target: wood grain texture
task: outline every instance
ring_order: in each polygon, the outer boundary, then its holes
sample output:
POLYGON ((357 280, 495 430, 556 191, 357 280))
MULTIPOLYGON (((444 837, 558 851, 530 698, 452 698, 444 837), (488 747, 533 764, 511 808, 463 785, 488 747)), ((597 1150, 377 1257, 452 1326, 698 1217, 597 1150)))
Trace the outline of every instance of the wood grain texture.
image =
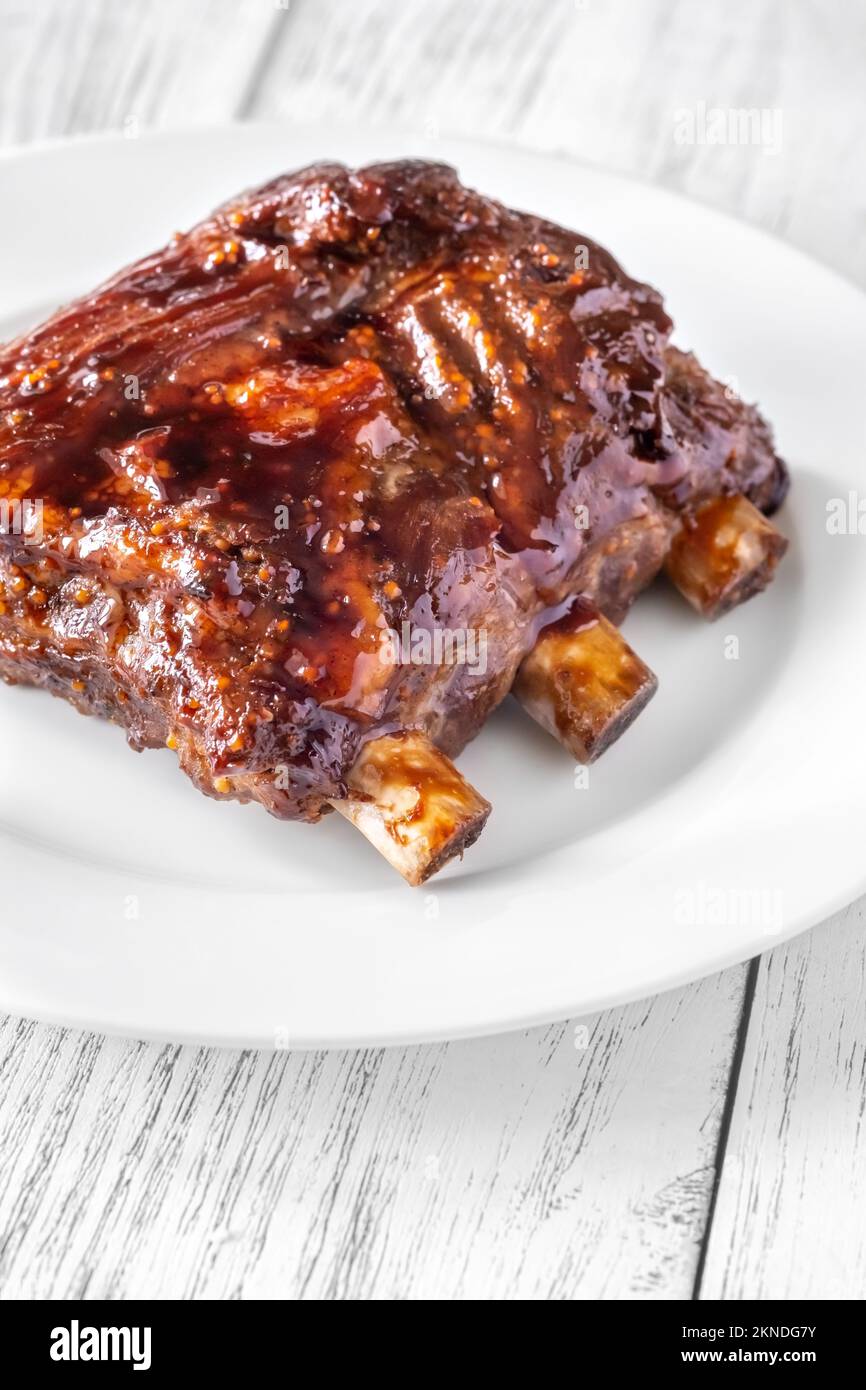
POLYGON ((701 1293, 706 1299, 863 1299, 866 1295, 866 1224, 861 1186, 866 1165, 866 1027, 866 959, 866 905, 861 899, 832 921, 762 959, 728 1140, 701 1293))
POLYGON ((343 1299, 689 1297, 712 1183, 715 1148, 745 973, 740 967, 684 990, 584 1021, 490 1040, 373 1052, 263 1055, 129 1044, 6 1020, 0 1030, 0 1284, 6 1298, 237 1297, 343 1299))
MULTIPOLYGON (((722 1110, 743 998, 745 968, 590 1021, 583 1051, 573 1023, 497 1040, 373 1053, 258 1056, 103 1040, 7 1019, 0 1027, 0 1294, 7 1297, 667 1298, 689 1296, 704 1243, 703 1296, 864 1294, 864 1224, 853 1187, 862 1162, 864 907, 763 960, 716 1197, 712 1232, 705 1232, 722 1110)), ((0 0, 4 76, 0 88, 0 145, 91 131, 250 118, 367 123, 476 135, 562 152, 679 190, 772 230, 866 284, 866 206, 862 173, 864 9, 847 1, 777 0, 476 0, 295 0, 286 10, 268 0, 73 0, 0 0), (782 147, 678 145, 672 136, 676 110, 701 103, 782 110, 782 147)))
POLYGON ((49 137, 110 130, 132 136, 145 127, 214 123, 233 118, 242 106, 282 14, 267 0, 147 0, 130 4, 109 0, 3 0, 0 11, 4 76, 0 85, 0 144, 26 143, 49 137))

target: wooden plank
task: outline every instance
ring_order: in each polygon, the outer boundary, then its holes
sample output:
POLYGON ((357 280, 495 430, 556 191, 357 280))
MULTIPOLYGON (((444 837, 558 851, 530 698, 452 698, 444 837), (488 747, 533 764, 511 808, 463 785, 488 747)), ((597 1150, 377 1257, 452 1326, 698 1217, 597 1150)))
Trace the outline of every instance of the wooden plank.
POLYGON ((0 1027, 0 1287, 5 1298, 258 1297, 325 1298, 676 1298, 690 1294, 712 1180, 714 1155, 744 977, 739 968, 677 992, 588 1020, 491 1040, 363 1053, 259 1055, 131 1044, 6 1021, 0 1027))
POLYGON ((145 4, 124 5, 108 0, 5 0, 3 18, 3 81, 0 87, 0 145, 95 131, 116 131, 132 137, 148 127, 213 123, 233 118, 242 109, 272 35, 290 21, 290 14, 263 0, 150 0, 145 4))
POLYGON ((863 1026, 866 996, 866 904, 862 899, 829 922, 762 959, 709 1241, 701 1295, 704 1299, 861 1299, 866 1297, 866 1230, 862 1202, 862 1176, 866 1167, 866 1033, 863 1026))

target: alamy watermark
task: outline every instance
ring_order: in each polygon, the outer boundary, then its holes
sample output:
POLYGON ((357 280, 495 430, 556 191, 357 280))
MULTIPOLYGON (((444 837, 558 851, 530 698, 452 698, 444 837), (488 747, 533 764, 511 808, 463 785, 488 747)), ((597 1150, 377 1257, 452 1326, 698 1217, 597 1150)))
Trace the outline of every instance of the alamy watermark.
POLYGON ((736 108, 710 107, 702 100, 690 108, 679 108, 674 111, 674 142, 679 145, 718 146, 753 146, 762 148, 768 154, 777 155, 782 148, 783 114, 781 108, 736 108))
POLYGON ((465 665, 471 675, 484 675, 487 670, 487 635, 484 629, 466 628, 414 627, 404 619, 399 632, 389 627, 380 634, 379 660, 385 666, 440 666, 465 665))
POLYGON ((852 489, 845 498, 837 497, 828 499, 826 503, 826 529, 829 535, 866 535, 866 496, 852 489))
POLYGON ((784 926, 783 894, 780 888, 735 886, 715 887, 703 881, 676 890, 674 897, 674 920, 678 925, 690 927, 739 926, 753 927, 771 934, 780 932, 784 926))
POLYGON ((16 535, 22 538, 25 543, 39 545, 43 538, 43 500, 0 498, 0 536, 16 535))
POLYGON ((78 1319, 72 1319, 70 1324, 57 1326, 52 1329, 49 1353, 52 1360, 59 1362, 130 1362, 134 1371, 148 1371, 151 1366, 152 1329, 148 1326, 101 1326, 81 1325, 78 1319))

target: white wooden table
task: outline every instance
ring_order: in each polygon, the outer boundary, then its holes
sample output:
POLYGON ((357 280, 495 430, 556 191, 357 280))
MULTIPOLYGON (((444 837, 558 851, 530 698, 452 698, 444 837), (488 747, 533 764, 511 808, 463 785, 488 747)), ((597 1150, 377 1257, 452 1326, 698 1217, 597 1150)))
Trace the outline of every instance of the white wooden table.
MULTIPOLYGON (((588 1047, 573 1022, 491 1040, 363 1053, 255 1055, 105 1040, 9 1019, 0 1022, 0 1293, 7 1297, 577 1298, 862 1297, 866 1294, 866 1213, 857 1188, 865 1162, 864 901, 809 934, 755 961, 692 986, 590 1019, 588 1047)), ((482 135, 560 151, 675 188, 771 230, 866 285, 866 199, 863 186, 865 6, 844 0, 474 0, 295 0, 287 7, 272 0, 0 0, 0 141, 7 144, 84 131, 274 117, 305 124, 328 119, 482 135), (673 111, 698 104, 783 110, 782 150, 677 145, 671 137, 673 111)))

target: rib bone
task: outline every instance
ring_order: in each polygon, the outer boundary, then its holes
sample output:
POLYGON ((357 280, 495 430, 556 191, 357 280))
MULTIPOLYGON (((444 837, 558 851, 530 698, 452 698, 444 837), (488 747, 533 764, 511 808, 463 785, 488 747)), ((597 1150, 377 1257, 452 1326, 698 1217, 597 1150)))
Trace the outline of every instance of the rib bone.
POLYGON ((529 714, 560 741, 578 762, 591 763, 626 730, 656 691, 657 678, 625 642, 621 634, 588 600, 578 599, 565 617, 543 629, 535 646, 521 664, 512 690, 529 714))
POLYGON ((714 619, 765 588, 787 546, 787 541, 743 494, 712 499, 700 507, 692 518, 686 519, 673 541, 666 562, 666 572, 686 599, 707 619, 714 619))
POLYGON ((484 826, 492 807, 462 776, 450 760, 420 731, 409 731, 375 738, 364 746, 349 776, 350 797, 332 801, 333 807, 354 824, 412 886, 418 886, 474 843, 484 826))

